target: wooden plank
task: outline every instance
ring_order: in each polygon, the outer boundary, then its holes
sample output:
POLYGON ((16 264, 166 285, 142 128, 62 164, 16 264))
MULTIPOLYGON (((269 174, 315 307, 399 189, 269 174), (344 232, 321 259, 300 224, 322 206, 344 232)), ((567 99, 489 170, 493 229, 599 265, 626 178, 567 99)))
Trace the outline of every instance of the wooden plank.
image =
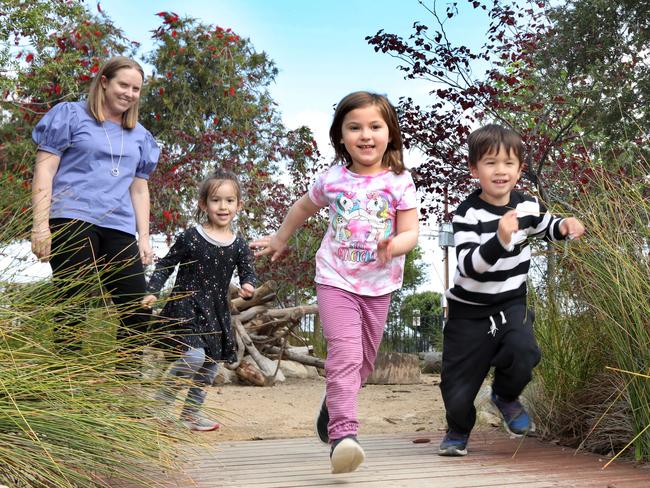
MULTIPOLYGON (((366 462, 354 474, 330 475, 329 447, 312 438, 225 442, 212 447, 201 446, 201 450, 188 450, 185 454, 191 458, 186 467, 186 475, 192 478, 194 485, 181 475, 161 482, 160 486, 206 488, 210 487, 237 488, 289 488, 358 486, 364 488, 428 488, 439 486, 454 488, 604 488, 650 488, 650 467, 636 468, 630 463, 618 462, 603 470, 605 459, 592 454, 576 453, 571 449, 546 444, 530 438, 520 440, 510 439, 501 432, 478 431, 469 444, 470 456, 455 458, 437 456, 437 447, 442 435, 438 433, 395 434, 364 436, 361 441, 366 453, 366 462), (429 437, 433 442, 422 444, 412 443, 414 438, 429 437)), ((115 484, 123 488, 132 487, 115 484)))

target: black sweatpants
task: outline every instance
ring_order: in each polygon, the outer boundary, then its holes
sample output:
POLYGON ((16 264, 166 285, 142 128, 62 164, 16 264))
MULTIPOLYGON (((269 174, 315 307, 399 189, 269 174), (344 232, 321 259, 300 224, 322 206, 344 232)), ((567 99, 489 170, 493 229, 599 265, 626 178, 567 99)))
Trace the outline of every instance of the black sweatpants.
MULTIPOLYGON (((70 299, 81 293, 87 293, 91 287, 97 287, 99 280, 118 309, 120 320, 117 335, 118 341, 147 330, 151 315, 150 310, 141 307, 140 302, 145 293, 146 282, 136 240, 133 235, 116 230, 102 227, 78 220, 64 219, 50 219, 50 226, 53 236, 50 262, 53 272, 53 282, 58 286, 61 298, 70 299)), ((81 344, 69 343, 60 336, 54 339, 65 349, 78 350, 81 344)), ((74 325, 68 321, 67 326, 74 325)))
POLYGON ((540 362, 541 354, 533 333, 534 313, 523 305, 516 305, 485 319, 449 319, 445 326, 443 334, 443 351, 440 387, 446 410, 446 417, 449 430, 461 434, 469 434, 476 422, 475 398, 491 367, 494 366, 493 392, 508 402, 517 398, 532 378, 532 370, 540 362))

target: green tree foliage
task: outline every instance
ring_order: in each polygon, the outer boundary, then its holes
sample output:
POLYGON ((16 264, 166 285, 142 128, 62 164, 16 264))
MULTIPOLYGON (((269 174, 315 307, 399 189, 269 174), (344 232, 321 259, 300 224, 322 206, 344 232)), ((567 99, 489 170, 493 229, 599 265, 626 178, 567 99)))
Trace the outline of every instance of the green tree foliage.
POLYGON ((426 292, 414 293, 405 297, 401 304, 400 314, 403 320, 407 323, 414 324, 419 321, 418 331, 425 340, 437 349, 441 349, 442 341, 442 334, 441 321, 442 317, 441 294, 433 291, 424 291, 426 292))
POLYGON ((650 3, 646 0, 573 0, 550 7, 548 13, 552 27, 548 36, 542 39, 535 57, 539 66, 550 74, 561 73, 573 83, 581 83, 589 102, 580 122, 584 132, 597 134, 601 144, 617 147, 623 141, 647 138, 650 121, 650 66, 647 60, 647 53, 650 46, 650 3))
POLYGON ((401 307, 404 299, 409 293, 413 293, 415 289, 423 283, 425 279, 426 266, 422 261, 423 252, 419 245, 407 253, 405 260, 403 283, 402 287, 392 293, 391 302, 388 321, 393 329, 400 329, 402 320, 401 313, 401 307))

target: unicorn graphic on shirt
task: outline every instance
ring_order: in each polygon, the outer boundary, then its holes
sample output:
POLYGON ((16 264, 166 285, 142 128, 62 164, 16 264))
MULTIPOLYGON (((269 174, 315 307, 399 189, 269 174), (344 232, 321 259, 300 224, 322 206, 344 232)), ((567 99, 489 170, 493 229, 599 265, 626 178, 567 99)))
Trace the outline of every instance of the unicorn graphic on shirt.
POLYGON ((355 198, 355 194, 351 192, 338 192, 335 198, 334 205, 335 215, 332 220, 332 226, 335 234, 333 239, 339 242, 345 242, 353 234, 349 228, 350 221, 354 218, 358 218, 360 214, 360 210, 359 200, 355 198))
POLYGON ((368 242, 378 241, 389 237, 392 229, 392 224, 389 213, 390 203, 386 196, 378 192, 369 192, 367 195, 368 200, 366 204, 366 215, 370 224, 371 229, 367 237, 368 242))

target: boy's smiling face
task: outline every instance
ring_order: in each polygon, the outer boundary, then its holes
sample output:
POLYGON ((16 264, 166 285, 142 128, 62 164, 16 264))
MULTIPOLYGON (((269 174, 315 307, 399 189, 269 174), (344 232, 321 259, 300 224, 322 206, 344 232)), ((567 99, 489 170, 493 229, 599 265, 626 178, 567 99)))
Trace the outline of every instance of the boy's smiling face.
POLYGON ((515 186, 521 175, 521 164, 516 154, 512 148, 508 153, 502 145, 497 152, 492 151, 484 154, 476 163, 476 165, 470 165, 470 170, 471 174, 474 178, 478 178, 482 191, 479 197, 488 203, 497 206, 505 206, 509 201, 511 192, 515 186))

